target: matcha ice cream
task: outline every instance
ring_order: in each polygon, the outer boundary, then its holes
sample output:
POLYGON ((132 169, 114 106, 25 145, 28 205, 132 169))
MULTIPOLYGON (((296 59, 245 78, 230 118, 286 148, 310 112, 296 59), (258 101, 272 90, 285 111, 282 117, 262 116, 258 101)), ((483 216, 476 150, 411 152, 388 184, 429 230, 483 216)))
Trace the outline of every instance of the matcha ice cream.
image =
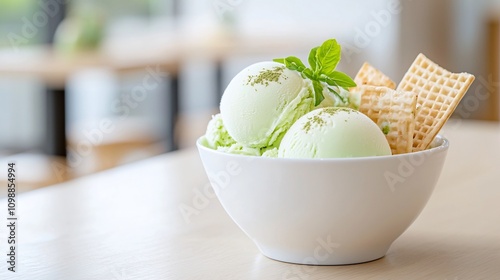
POLYGON ((346 108, 338 108, 329 107, 314 110, 297 120, 284 137, 279 148, 278 156, 288 158, 338 158, 391 155, 391 150, 385 136, 379 127, 370 119, 365 115, 352 109, 346 108))
POLYGON ((391 151, 385 136, 377 125, 365 115, 347 107, 358 108, 360 99, 349 92, 349 88, 355 87, 356 83, 347 75, 335 69, 340 60, 341 50, 340 45, 333 39, 329 39, 320 46, 312 49, 308 58, 309 68, 299 58, 292 56, 271 61, 256 63, 245 68, 232 79, 223 94, 220 105, 221 113, 213 117, 209 124, 203 141, 207 147, 229 153, 270 157, 305 158, 358 157, 363 156, 388 155, 391 151))
POLYGON ((225 128, 230 136, 238 143, 246 147, 258 149, 266 149, 278 146, 283 136, 297 119, 314 108, 314 97, 311 81, 303 78, 297 71, 293 71, 287 68, 282 64, 274 62, 261 62, 249 66, 236 75, 229 84, 222 97, 220 106, 221 114, 225 128))
POLYGON ((260 156, 261 152, 260 149, 246 147, 236 142, 229 134, 224 126, 222 118, 220 114, 216 114, 208 124, 204 139, 205 142, 204 145, 210 148, 224 152, 230 153, 247 155, 260 156))

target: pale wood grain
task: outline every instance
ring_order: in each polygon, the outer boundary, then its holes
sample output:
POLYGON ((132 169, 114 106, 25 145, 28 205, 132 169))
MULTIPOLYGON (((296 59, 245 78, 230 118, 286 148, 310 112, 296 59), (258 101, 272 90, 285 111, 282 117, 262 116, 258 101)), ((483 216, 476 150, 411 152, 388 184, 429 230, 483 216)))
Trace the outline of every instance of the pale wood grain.
MULTIPOLYGON (((271 260, 261 255, 250 239, 234 224, 223 210, 216 198, 210 197, 187 224, 179 210, 180 205, 193 205, 193 199, 208 183, 196 150, 179 151, 106 171, 54 186, 25 193, 19 196, 19 248, 20 272, 14 275, 6 272, 5 256, 0 257, 0 279, 251 279, 446 279, 451 280, 474 279, 500 279, 500 125, 496 123, 453 121, 448 124, 443 132, 451 142, 446 164, 435 191, 424 211, 411 227, 393 245, 385 258, 360 265, 314 267, 288 264, 271 260)), ((4 253, 6 227, 0 226, 0 244, 4 253)), ((0 211, 5 214, 6 201, 0 199, 0 211)))

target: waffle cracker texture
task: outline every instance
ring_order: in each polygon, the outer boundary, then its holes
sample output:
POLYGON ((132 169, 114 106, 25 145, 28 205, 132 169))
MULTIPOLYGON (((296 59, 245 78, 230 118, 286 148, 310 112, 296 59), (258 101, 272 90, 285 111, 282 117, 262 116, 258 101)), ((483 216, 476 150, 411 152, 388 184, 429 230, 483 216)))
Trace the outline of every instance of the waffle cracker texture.
POLYGON ((414 92, 418 95, 415 116, 415 127, 413 139, 413 151, 419 151, 427 149, 430 145, 435 137, 454 111, 474 80, 474 76, 467 73, 452 73, 438 65, 422 54, 419 54, 406 73, 397 88, 398 90, 414 92))
POLYGON ((377 124, 385 134, 393 155, 408 153, 412 152, 415 123, 415 113, 417 101, 417 93, 406 91, 397 91, 387 87, 365 86, 360 86, 358 90, 361 96, 359 111, 365 114, 377 124))
POLYGON ((366 61, 360 69, 354 79, 354 80, 358 87, 365 85, 380 86, 387 87, 392 89, 396 89, 396 83, 387 76, 379 70, 374 67, 368 63, 366 61))

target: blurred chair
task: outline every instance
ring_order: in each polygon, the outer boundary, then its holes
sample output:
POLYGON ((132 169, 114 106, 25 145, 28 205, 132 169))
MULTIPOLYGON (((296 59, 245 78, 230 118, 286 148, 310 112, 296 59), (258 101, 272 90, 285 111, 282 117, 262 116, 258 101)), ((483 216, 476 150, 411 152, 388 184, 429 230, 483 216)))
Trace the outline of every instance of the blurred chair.
POLYGON ((123 76, 106 69, 87 69, 72 76, 67 85, 68 147, 68 164, 76 175, 82 175, 110 168, 132 161, 156 155, 166 151, 166 145, 162 144, 167 128, 168 119, 165 117, 166 113, 163 100, 167 95, 165 86, 160 84, 153 89, 145 90, 143 96, 134 98, 133 90, 136 86, 141 84, 144 73, 141 71, 123 76))

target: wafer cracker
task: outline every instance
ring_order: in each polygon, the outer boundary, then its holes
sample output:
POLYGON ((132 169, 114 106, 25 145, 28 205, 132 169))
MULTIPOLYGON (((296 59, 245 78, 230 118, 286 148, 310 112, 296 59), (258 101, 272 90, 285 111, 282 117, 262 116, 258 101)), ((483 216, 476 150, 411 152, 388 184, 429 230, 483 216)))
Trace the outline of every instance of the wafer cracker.
POLYGON ((369 63, 365 62, 360 69, 354 79, 354 80, 358 87, 363 85, 380 86, 387 87, 391 89, 396 89, 396 84, 389 77, 384 74, 379 70, 369 64, 369 63))
POLYGON ((400 154, 412 152, 415 121, 415 113, 417 101, 417 94, 413 92, 401 91, 397 91, 386 87, 364 86, 360 86, 359 90, 361 94, 361 100, 359 110, 375 122, 382 130, 385 134, 392 152, 392 154, 400 154))
POLYGON ((418 151, 427 149, 430 145, 435 137, 454 111, 474 80, 474 76, 467 73, 452 73, 441 67, 423 55, 419 54, 407 72, 398 86, 398 90, 411 91, 418 93, 415 130, 413 142, 413 151, 418 151))

